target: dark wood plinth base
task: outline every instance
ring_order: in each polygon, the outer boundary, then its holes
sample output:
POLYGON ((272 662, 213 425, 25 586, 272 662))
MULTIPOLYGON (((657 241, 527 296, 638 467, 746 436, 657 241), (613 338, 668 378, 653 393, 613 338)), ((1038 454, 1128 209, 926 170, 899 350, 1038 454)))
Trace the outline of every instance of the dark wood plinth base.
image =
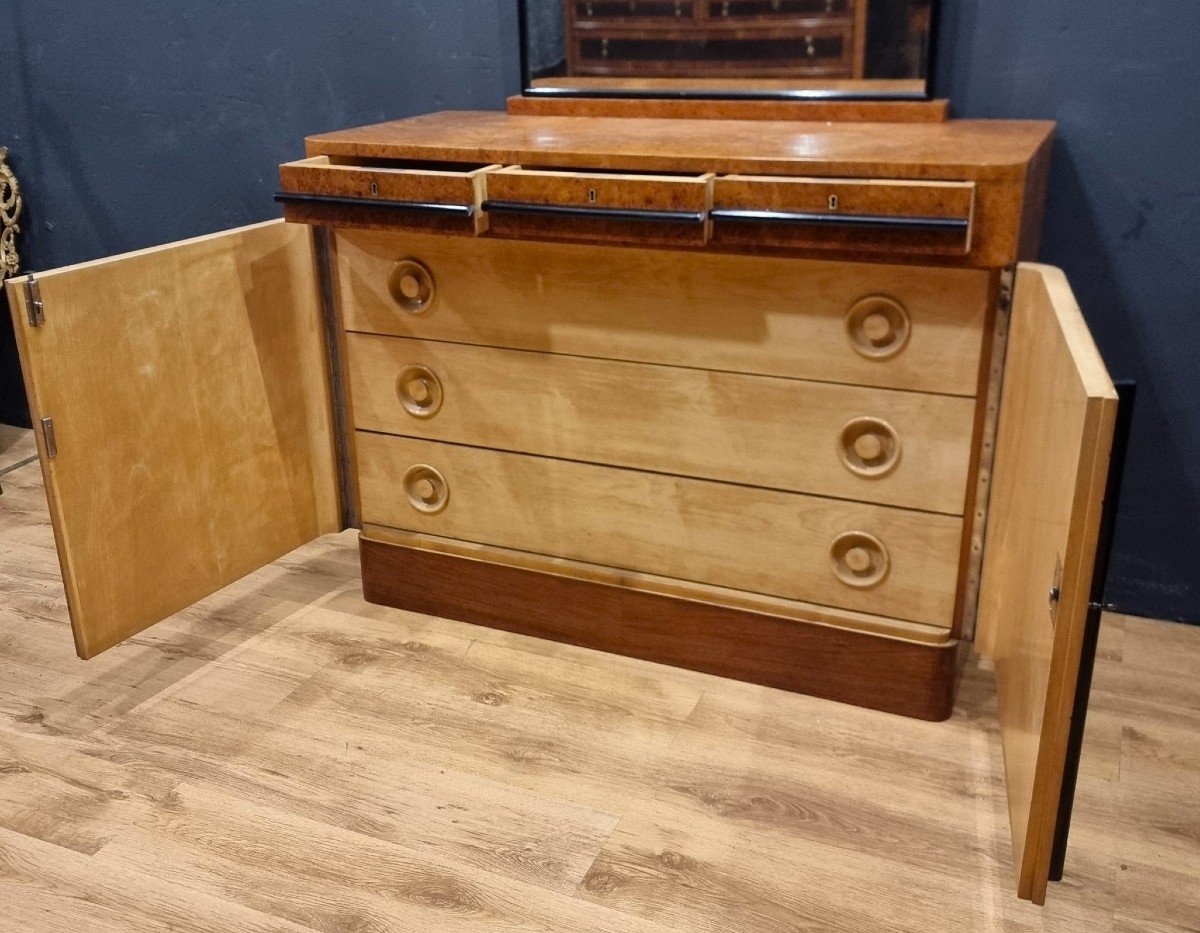
POLYGON ((360 538, 363 588, 369 602, 573 644, 936 722, 950 716, 957 676, 958 641, 942 645, 924 645, 610 585, 360 538))

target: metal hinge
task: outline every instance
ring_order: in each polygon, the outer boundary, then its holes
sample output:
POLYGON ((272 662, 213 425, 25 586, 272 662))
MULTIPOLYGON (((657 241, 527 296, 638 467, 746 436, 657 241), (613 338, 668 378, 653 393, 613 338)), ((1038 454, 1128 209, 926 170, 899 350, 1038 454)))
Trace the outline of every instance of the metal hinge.
POLYGON ((1000 309, 1007 315, 1012 309, 1016 270, 1015 266, 1009 265, 1001 270, 999 281, 999 292, 997 298, 997 303, 1000 309))
POLYGON ((27 316, 30 326, 37 327, 45 324, 44 308, 40 293, 40 285, 31 273, 24 282, 24 292, 27 316))
POLYGON ((40 420, 43 436, 45 452, 48 459, 54 459, 57 455, 57 446, 54 426, 52 418, 47 417, 40 420))

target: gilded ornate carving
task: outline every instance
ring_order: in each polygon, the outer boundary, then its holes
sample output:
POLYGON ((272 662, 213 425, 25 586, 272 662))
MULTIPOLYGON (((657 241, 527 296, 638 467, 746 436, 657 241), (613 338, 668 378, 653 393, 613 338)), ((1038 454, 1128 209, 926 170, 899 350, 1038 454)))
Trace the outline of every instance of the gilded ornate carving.
POLYGON ((17 273, 19 265, 19 259, 16 247, 16 234, 21 230, 17 222, 23 207, 18 181, 6 161, 8 148, 0 145, 0 281, 17 273))

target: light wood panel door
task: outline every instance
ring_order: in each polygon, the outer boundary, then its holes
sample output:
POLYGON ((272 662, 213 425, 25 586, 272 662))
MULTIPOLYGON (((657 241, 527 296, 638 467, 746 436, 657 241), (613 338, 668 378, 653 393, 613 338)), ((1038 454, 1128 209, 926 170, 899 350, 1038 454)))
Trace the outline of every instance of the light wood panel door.
POLYGON ((10 281, 8 291, 34 422, 77 651, 87 659, 324 533, 340 529, 324 336, 310 228, 276 221, 44 273, 10 281))
POLYGON ((1064 276, 1059 269, 1029 264, 1018 271, 998 435, 976 640, 979 651, 995 663, 1014 855, 1020 897, 1043 903, 1045 898, 1083 640, 1117 401, 1117 395, 1064 276))

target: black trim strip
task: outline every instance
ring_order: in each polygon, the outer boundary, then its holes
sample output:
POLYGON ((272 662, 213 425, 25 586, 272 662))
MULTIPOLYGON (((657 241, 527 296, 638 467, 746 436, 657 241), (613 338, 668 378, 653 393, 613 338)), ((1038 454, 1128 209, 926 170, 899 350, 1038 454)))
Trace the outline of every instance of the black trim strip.
POLYGON ((1103 611, 1112 608, 1103 603, 1113 548, 1116 519, 1119 507, 1137 392, 1137 383, 1130 380, 1114 382, 1118 397, 1109 467, 1098 532, 1098 540, 1089 603, 1086 616, 1079 671, 1073 705, 1049 871, 1049 881, 1061 882, 1063 878, 1091 689, 1103 611))
POLYGON ((711 210, 711 217, 716 220, 744 223, 769 223, 914 231, 965 231, 969 229, 969 220, 964 218, 848 214, 808 212, 789 212, 719 208, 711 210))
POLYGON ((529 86, 522 93, 527 97, 698 100, 730 101, 753 100, 849 101, 925 101, 930 99, 925 93, 913 91, 896 91, 876 90, 872 91, 805 89, 779 90, 760 90, 741 89, 728 91, 697 88, 663 89, 641 88, 584 88, 529 86))
POLYGON ((537 204, 499 200, 485 200, 482 205, 484 211, 489 212, 544 216, 642 221, 676 223, 703 224, 706 218, 705 211, 696 212, 672 210, 627 209, 537 204))
POLYGON ((325 204, 375 208, 391 210, 446 214, 467 218, 473 217, 475 210, 474 205, 466 205, 394 200, 382 200, 337 196, 279 192, 274 195, 274 201, 282 203, 325 204))

